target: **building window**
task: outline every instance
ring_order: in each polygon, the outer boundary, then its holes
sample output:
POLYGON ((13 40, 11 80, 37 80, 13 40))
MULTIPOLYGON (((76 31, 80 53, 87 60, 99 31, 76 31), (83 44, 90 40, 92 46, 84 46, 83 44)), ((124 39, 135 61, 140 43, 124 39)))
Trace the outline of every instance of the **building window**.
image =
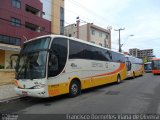
POLYGON ((42 12, 42 15, 45 15, 45 12, 42 12))
POLYGON ((102 37, 102 32, 99 32, 99 37, 102 37))
POLYGON ((41 33, 43 31, 45 31, 45 27, 41 27, 40 29, 41 33))
POLYGON ((110 38, 109 37, 108 33, 107 35, 106 33, 106 39, 110 38))
POLYGON ((12 6, 16 8, 21 8, 21 4, 20 0, 12 0, 11 3, 12 1, 12 6))
POLYGON ((69 34, 69 37, 72 37, 72 34, 69 34))
POLYGON ((64 8, 62 7, 60 7, 60 34, 63 35, 64 35, 64 8))
POLYGON ((33 31, 41 32, 40 31, 39 26, 35 25, 31 23, 25 22, 25 27, 33 31))
POLYGON ((60 20, 60 34, 63 35, 64 35, 64 20, 60 20))
POLYGON ((8 36, 4 35, 0 35, 0 43, 2 43, 14 45, 20 46, 20 43, 21 39, 19 38, 8 36))
POLYGON ((20 27, 21 23, 21 21, 19 19, 15 18, 11 18, 11 24, 14 26, 20 27))
POLYGON ((92 35, 95 35, 95 30, 92 29, 91 31, 92 35))
POLYGON ((107 49, 108 45, 107 47, 107 42, 108 41, 104 40, 104 47, 106 47, 107 49))
POLYGON ((25 9, 27 13, 28 12, 37 16, 40 16, 40 11, 37 9, 28 5, 25 5, 25 9))

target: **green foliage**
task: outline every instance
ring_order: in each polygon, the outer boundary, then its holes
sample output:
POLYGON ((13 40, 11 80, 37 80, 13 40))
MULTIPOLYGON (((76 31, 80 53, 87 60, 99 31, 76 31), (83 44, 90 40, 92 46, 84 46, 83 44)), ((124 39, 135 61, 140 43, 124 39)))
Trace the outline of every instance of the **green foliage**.
POLYGON ((4 69, 4 65, 0 65, 0 69, 4 69))

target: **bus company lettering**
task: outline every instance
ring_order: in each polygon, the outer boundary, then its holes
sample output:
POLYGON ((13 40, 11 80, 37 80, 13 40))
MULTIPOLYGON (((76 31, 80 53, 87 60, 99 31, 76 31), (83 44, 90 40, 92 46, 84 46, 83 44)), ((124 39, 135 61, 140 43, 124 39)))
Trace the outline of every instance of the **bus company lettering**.
POLYGON ((92 62, 92 67, 100 67, 98 68, 103 67, 103 64, 101 63, 92 62))

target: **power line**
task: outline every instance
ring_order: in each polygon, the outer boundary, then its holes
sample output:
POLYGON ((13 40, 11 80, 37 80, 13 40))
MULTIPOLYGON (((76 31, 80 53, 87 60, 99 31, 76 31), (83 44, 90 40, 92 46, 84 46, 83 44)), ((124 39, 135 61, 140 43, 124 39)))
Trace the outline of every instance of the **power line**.
POLYGON ((97 19, 98 17, 101 22, 102 22, 105 24, 106 24, 106 22, 104 23, 104 22, 104 21, 108 21, 107 19, 100 15, 88 8, 78 2, 77 2, 74 0, 70 0, 71 3, 72 1, 72 3, 80 8, 81 8, 87 12, 93 15, 93 16, 97 16, 97 19))

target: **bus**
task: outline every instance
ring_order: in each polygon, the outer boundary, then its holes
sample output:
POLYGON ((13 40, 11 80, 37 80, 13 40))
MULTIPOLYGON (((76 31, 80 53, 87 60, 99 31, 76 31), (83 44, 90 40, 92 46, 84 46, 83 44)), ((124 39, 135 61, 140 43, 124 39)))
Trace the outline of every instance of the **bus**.
POLYGON ((147 62, 145 63, 144 64, 144 71, 147 73, 151 73, 152 71, 152 62, 147 62))
POLYGON ((160 58, 153 58, 152 61, 152 72, 155 76, 155 74, 160 74, 160 58))
POLYGON ((124 54, 112 51, 110 49, 104 48, 100 46, 74 38, 58 35, 46 35, 44 36, 38 37, 25 42, 18 56, 16 67, 15 72, 16 70, 16 77, 14 81, 15 85, 15 90, 17 94, 28 96, 39 97, 43 97, 41 98, 56 96, 64 94, 69 94, 69 96, 74 97, 80 94, 81 90, 101 85, 109 83, 115 82, 119 83, 126 78, 126 69, 125 58, 124 54))
POLYGON ((127 72, 127 77, 130 78, 134 78, 138 76, 142 76, 144 73, 144 67, 142 59, 137 58, 132 56, 127 55, 125 56, 126 60, 127 72))

